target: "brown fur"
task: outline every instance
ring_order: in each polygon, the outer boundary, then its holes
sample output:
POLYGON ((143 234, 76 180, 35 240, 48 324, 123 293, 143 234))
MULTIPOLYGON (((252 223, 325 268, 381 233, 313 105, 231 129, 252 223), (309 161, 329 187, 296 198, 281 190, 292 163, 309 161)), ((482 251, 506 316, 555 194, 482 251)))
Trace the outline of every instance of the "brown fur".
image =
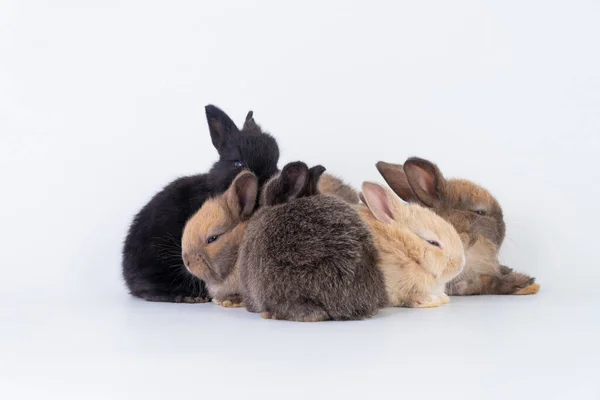
POLYGON ((185 227, 182 240, 182 254, 185 265, 189 272, 206 282, 207 288, 214 302, 225 307, 238 307, 243 305, 241 298, 241 286, 237 266, 238 250, 246 229, 247 221, 255 206, 258 187, 258 181, 252 173, 246 171, 239 174, 230 187, 223 195, 207 200, 197 213, 188 221, 185 227), (217 239, 209 243, 209 238, 216 236, 217 239), (246 190, 250 193, 247 197, 246 190))
POLYGON ((377 184, 364 182, 361 197, 365 205, 357 206, 362 219, 370 228, 374 236, 380 259, 379 266, 384 275, 389 299, 392 306, 418 307, 435 307, 449 302, 449 298, 444 292, 444 285, 458 274, 464 266, 465 258, 462 243, 458 234, 452 226, 434 213, 419 205, 402 203, 393 192, 377 184), (441 248, 427 242, 427 240, 434 240, 440 243, 441 248))
POLYGON ((323 174, 319 181, 318 188, 321 194, 328 195, 333 195, 338 197, 350 204, 359 204, 358 192, 353 188, 338 177, 328 174, 323 174))
POLYGON ((453 225, 460 235, 464 245, 467 260, 463 272, 447 285, 447 293, 453 295, 496 294, 533 294, 537 292, 534 288, 523 290, 534 283, 536 279, 499 265, 498 252, 505 236, 505 226, 502 209, 496 199, 484 188, 470 181, 462 179, 445 179, 437 166, 426 160, 414 157, 409 159, 402 165, 381 162, 377 163, 377 168, 393 190, 404 200, 419 203, 430 208, 453 225))

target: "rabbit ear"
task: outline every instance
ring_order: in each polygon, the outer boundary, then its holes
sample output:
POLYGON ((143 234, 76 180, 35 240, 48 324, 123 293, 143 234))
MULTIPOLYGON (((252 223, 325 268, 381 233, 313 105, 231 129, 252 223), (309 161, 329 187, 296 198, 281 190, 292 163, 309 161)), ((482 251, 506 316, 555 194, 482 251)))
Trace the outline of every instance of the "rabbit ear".
POLYGON ((212 142, 214 147, 220 152, 227 137, 233 133, 237 133, 240 131, 227 114, 214 105, 207 105, 205 108, 206 117, 209 127, 212 142))
POLYGON ((361 199, 376 218, 383 223, 391 223, 394 219, 394 215, 392 209, 392 202, 385 188, 378 184, 369 182, 364 182, 362 186, 362 192, 360 195, 361 199))
POLYGON ((265 189, 264 200, 264 204, 269 205, 273 205, 283 203, 302 196, 306 190, 309 179, 309 170, 306 164, 302 162, 293 162, 287 164, 283 169, 278 177, 269 183, 265 189))
POLYGON ((309 177, 305 195, 308 196, 319 194, 318 184, 321 176, 325 172, 326 168, 321 165, 317 165, 309 169, 309 177))
POLYGON ((234 180, 227 192, 227 203, 229 208, 233 215, 243 221, 250 217, 254 210, 258 193, 258 179, 254 174, 248 171, 242 171, 234 180))
POLYGON ((253 135, 261 135, 262 131, 260 127, 255 121, 253 117, 253 112, 254 111, 250 110, 247 115, 242 129, 242 132, 246 134, 253 135))
POLYGON ((403 169, 403 166, 399 164, 393 164, 381 161, 376 163, 376 167, 390 187, 402 200, 409 202, 419 202, 408 181, 408 179, 403 169))
POLYGON ((429 207, 435 208, 440 206, 446 195, 446 181, 441 172, 436 165, 427 160, 415 157, 410 157, 404 164, 403 168, 409 183, 416 197, 420 202, 429 207))

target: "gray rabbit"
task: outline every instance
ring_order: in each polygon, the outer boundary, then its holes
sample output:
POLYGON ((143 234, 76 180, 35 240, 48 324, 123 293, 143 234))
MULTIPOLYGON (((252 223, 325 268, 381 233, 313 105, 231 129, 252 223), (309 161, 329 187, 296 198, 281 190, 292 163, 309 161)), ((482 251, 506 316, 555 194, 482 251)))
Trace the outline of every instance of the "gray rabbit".
POLYGON ((378 255, 371 233, 352 206, 339 198, 320 194, 318 188, 319 179, 325 168, 319 165, 310 169, 303 162, 294 162, 286 165, 279 174, 266 183, 260 199, 260 207, 250 220, 239 252, 238 267, 246 306, 249 311, 262 313, 264 318, 309 322, 328 320, 354 320, 373 316, 381 308, 387 305, 388 300, 383 276, 377 265, 378 255))

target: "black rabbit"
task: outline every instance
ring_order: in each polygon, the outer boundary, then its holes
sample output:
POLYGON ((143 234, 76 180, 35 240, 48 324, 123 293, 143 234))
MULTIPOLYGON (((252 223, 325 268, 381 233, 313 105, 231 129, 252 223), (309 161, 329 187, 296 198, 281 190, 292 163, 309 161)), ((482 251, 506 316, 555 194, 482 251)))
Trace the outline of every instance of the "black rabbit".
POLYGON ((245 169, 252 171, 258 178, 260 184, 265 182, 278 171, 277 166, 279 150, 276 140, 268 134, 263 132, 253 119, 252 110, 248 114, 241 132, 225 112, 212 105, 207 105, 205 110, 212 141, 219 154, 219 159, 206 174, 182 177, 172 182, 150 200, 134 218, 124 243, 122 265, 123 276, 131 294, 149 301, 197 303, 209 301, 209 297, 204 282, 193 276, 187 271, 181 258, 180 244, 184 227, 187 221, 202 205, 206 199, 225 192, 239 172, 245 169))

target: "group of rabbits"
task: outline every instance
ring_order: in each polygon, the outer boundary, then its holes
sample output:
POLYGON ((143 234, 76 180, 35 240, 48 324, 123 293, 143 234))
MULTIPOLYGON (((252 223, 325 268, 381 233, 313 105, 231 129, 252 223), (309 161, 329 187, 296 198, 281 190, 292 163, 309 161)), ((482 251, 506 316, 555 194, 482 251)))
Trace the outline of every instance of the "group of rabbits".
POLYGON ((278 170, 279 149, 276 140, 260 128, 249 111, 241 131, 220 108, 208 104, 205 109, 212 142, 220 156, 208 173, 176 179, 153 197, 134 218, 125 241, 123 251, 123 275, 131 294, 149 301, 200 303, 210 300, 225 307, 245 306, 248 311, 261 313, 263 318, 310 322, 329 320, 352 320, 368 318, 386 306, 433 307, 450 302, 449 295, 500 294, 536 294, 540 288, 533 278, 498 263, 498 252, 506 233, 501 206, 487 190, 467 180, 445 178, 435 164, 421 158, 411 157, 403 165, 379 162, 375 165, 389 186, 364 181, 360 193, 336 177, 326 174, 323 165, 308 167, 304 162, 291 162, 278 170))

